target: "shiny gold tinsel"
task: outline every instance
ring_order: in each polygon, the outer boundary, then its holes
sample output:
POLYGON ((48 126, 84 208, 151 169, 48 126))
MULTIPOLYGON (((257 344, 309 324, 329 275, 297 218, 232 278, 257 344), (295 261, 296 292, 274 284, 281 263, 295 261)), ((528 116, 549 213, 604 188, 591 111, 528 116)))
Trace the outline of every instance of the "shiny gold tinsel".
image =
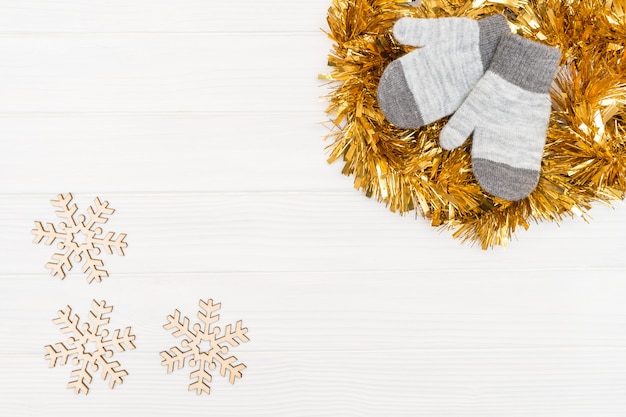
POLYGON ((594 201, 608 202, 623 198, 626 192, 626 60, 624 47, 626 39, 626 0, 424 0, 419 7, 399 0, 334 0, 328 12, 329 37, 335 42, 328 61, 332 73, 319 77, 333 82, 327 111, 332 121, 329 162, 344 160, 343 174, 355 176, 355 187, 384 203, 394 212, 405 213, 416 209, 435 226, 455 229, 454 236, 464 241, 477 242, 484 248, 506 244, 519 226, 528 229, 530 222, 560 220, 565 216, 577 215, 584 217, 594 201), (483 193, 471 172, 470 140, 461 148, 447 152, 438 147, 438 137, 445 120, 414 130, 398 129, 388 123, 378 108, 376 94, 379 78, 389 62, 412 50, 396 43, 391 34, 392 25, 402 16, 417 17, 463 16, 477 18, 495 13, 505 14, 514 31, 523 36, 558 47, 563 53, 560 70, 552 90, 553 110, 542 165, 542 173, 538 187, 528 198, 518 202, 508 202, 483 193))

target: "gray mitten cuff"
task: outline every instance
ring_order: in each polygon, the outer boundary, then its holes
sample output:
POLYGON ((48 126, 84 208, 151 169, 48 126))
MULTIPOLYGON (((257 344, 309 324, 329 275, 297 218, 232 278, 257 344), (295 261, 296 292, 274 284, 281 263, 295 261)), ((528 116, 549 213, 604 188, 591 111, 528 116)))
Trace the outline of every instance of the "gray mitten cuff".
POLYGON ((482 64, 485 71, 488 69, 497 48, 502 35, 510 31, 506 18, 503 15, 497 14, 492 16, 486 17, 478 20, 479 30, 479 36, 480 40, 479 44, 482 64))
POLYGON ((514 34, 507 34, 502 36, 489 70, 497 74, 506 80, 528 91, 539 93, 549 93, 550 86, 554 78, 562 53, 556 48, 523 38, 514 34))

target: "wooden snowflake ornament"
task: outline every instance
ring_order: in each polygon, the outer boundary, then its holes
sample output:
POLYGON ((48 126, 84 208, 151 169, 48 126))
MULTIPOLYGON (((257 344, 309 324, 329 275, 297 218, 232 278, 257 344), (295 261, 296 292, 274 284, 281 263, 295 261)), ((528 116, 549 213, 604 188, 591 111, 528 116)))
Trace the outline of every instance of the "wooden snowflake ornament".
POLYGON ((71 357, 72 364, 79 367, 71 371, 71 377, 76 378, 68 383, 68 388, 73 388, 76 394, 88 394, 93 372, 101 371, 102 380, 109 380, 109 386, 112 390, 116 384, 123 384, 123 377, 127 376, 128 372, 120 368, 120 362, 110 360, 116 350, 121 353, 127 349, 135 349, 134 341, 136 337, 131 334, 131 328, 127 326, 124 330, 116 329, 113 333, 113 337, 109 338, 109 331, 101 327, 107 325, 110 319, 104 316, 112 312, 113 306, 107 306, 105 301, 100 302, 93 300, 89 319, 90 323, 84 323, 80 326, 80 319, 78 315, 72 315, 72 309, 69 305, 66 310, 60 310, 53 323, 63 326, 60 332, 72 334, 65 343, 61 342, 45 346, 47 353, 44 359, 49 360, 51 369, 58 364, 65 365, 71 357))
POLYGON ((108 271, 98 268, 104 265, 103 261, 95 256, 100 255, 102 247, 109 254, 113 254, 114 249, 119 255, 124 256, 123 249, 127 247, 126 234, 121 233, 116 237, 114 232, 109 232, 103 236, 103 229, 97 225, 104 224, 108 221, 108 217, 114 213, 114 209, 108 207, 108 201, 101 202, 99 198, 94 199, 94 205, 87 209, 88 216, 82 215, 75 216, 78 209, 76 204, 72 204, 73 195, 69 193, 65 195, 59 193, 58 200, 51 200, 52 205, 58 208, 56 212, 57 216, 65 220, 56 226, 51 223, 43 224, 39 221, 35 221, 35 229, 31 230, 35 236, 34 243, 39 243, 46 238, 45 244, 50 245, 58 240, 57 248, 63 252, 52 254, 52 260, 44 266, 51 270, 51 275, 64 279, 73 266, 71 261, 82 262, 82 271, 87 274, 87 281, 90 283, 94 281, 101 282, 104 277, 108 277, 108 271))
POLYGON ((175 310, 173 315, 167 317, 167 323, 163 327, 168 330, 172 330, 173 337, 184 337, 180 343, 182 350, 175 346, 166 351, 159 353, 164 360, 160 363, 167 368, 167 372, 171 373, 175 368, 182 369, 188 359, 189 366, 198 368, 190 373, 190 378, 192 382, 189 386, 189 390, 195 390, 198 395, 210 392, 211 372, 219 365, 222 378, 229 374, 229 383, 234 384, 235 380, 242 377, 242 371, 247 367, 242 363, 236 364, 237 358, 233 356, 228 356, 229 348, 250 341, 246 335, 248 328, 242 328, 242 320, 237 321, 234 330, 230 323, 225 327, 223 335, 219 326, 210 327, 220 319, 217 313, 222 303, 213 304, 213 299, 205 301, 200 300, 200 310, 197 315, 201 323, 194 323, 191 329, 189 317, 183 317, 181 322, 181 314, 179 310, 175 310))

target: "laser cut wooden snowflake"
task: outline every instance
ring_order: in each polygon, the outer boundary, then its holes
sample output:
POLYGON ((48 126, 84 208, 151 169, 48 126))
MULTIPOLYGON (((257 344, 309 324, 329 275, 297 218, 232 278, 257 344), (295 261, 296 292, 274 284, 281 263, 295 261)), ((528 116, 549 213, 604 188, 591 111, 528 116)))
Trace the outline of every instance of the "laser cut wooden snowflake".
POLYGON ((114 249, 119 255, 124 256, 123 249, 127 247, 126 234, 120 233, 116 238, 114 232, 108 232, 104 237, 102 228, 94 226, 106 223, 115 210, 108 206, 108 201, 101 202, 99 198, 94 199, 94 205, 88 208, 88 217, 82 214, 75 217, 78 205, 72 204, 73 194, 58 194, 58 200, 51 200, 51 204, 59 209, 55 211, 57 216, 66 220, 58 224, 58 230, 51 222, 44 225, 39 221, 35 221, 35 229, 31 230, 35 236, 34 243, 40 243, 44 238, 47 246, 58 240, 57 246, 61 253, 54 253, 50 262, 46 263, 45 267, 51 270, 51 276, 59 276, 62 280, 72 268, 72 260, 82 263, 82 272, 88 274, 87 278, 88 284, 94 281, 101 282, 103 278, 109 276, 106 270, 97 268, 104 265, 103 261, 95 256, 101 253, 100 246, 109 254, 113 254, 114 249))
POLYGON ((128 349, 135 349, 134 341, 136 337, 131 334, 131 327, 126 327, 123 332, 119 329, 114 330, 113 337, 108 339, 110 332, 101 326, 108 324, 111 319, 104 316, 110 314, 113 306, 107 306, 105 301, 92 300, 92 309, 89 314, 90 323, 84 323, 80 326, 80 319, 78 315, 72 315, 72 309, 69 305, 65 310, 59 310, 57 318, 53 319, 53 323, 63 326, 60 332, 72 334, 65 343, 61 342, 45 346, 47 353, 44 358, 49 361, 49 367, 53 368, 59 363, 64 366, 71 357, 73 365, 80 365, 77 369, 72 370, 71 377, 77 377, 68 383, 68 388, 73 388, 76 394, 84 393, 86 395, 89 391, 89 385, 92 381, 91 372, 103 371, 101 375, 103 380, 109 380, 109 386, 112 390, 115 385, 123 383, 123 378, 129 374, 126 370, 119 369, 120 365, 119 361, 109 361, 115 350, 122 352, 128 349))
POLYGON ((200 323, 195 323, 192 328, 189 327, 190 321, 188 317, 183 317, 181 322, 181 314, 179 310, 175 310, 173 315, 167 317, 168 322, 163 327, 168 330, 172 330, 173 337, 184 337, 180 344, 182 350, 175 346, 166 351, 159 353, 164 360, 160 363, 167 368, 167 372, 171 374, 176 366, 179 370, 185 366, 185 362, 189 361, 189 366, 198 368, 190 373, 190 378, 192 382, 189 386, 189 390, 195 390, 198 395, 205 393, 210 394, 211 371, 220 365, 220 374, 223 378, 229 372, 229 383, 234 384, 235 380, 242 377, 242 372, 246 367, 243 363, 235 364, 238 359, 234 356, 227 356, 230 347, 235 347, 250 340, 246 335, 248 328, 242 328, 242 320, 237 321, 233 330, 230 323, 226 326, 223 335, 219 326, 210 327, 220 319, 217 312, 221 307, 221 303, 213 304, 212 298, 206 301, 200 300, 200 310, 197 314, 200 323))

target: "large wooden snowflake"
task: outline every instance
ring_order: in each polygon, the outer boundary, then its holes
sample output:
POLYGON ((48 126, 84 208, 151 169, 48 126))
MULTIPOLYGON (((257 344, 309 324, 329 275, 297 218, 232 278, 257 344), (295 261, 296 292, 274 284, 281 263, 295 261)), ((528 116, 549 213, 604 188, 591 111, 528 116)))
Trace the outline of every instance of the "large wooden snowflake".
POLYGON ((242 372, 246 367, 243 363, 235 364, 238 359, 234 356, 228 356, 229 347, 236 347, 242 342, 248 342, 247 328, 242 328, 242 320, 237 321, 233 330, 229 323, 220 336, 221 330, 218 326, 210 327, 220 319, 217 313, 222 303, 213 304, 212 298, 206 301, 200 300, 200 310, 197 315, 201 323, 196 323, 190 328, 190 321, 188 317, 183 317, 181 322, 181 314, 179 310, 175 310, 173 315, 167 317, 168 322, 163 327, 168 330, 172 330, 173 337, 183 337, 180 343, 182 350, 176 346, 160 353, 163 360, 161 364, 167 367, 167 372, 171 373, 176 366, 179 370, 185 366, 185 362, 189 361, 189 366, 198 368, 190 373, 190 378, 192 382, 189 386, 189 390, 195 390, 197 394, 210 393, 211 372, 219 365, 220 369, 220 374, 223 378, 229 373, 229 383, 234 384, 235 380, 242 377, 242 372))
POLYGON ((105 301, 99 302, 93 299, 92 310, 89 314, 89 323, 80 324, 80 319, 78 315, 72 315, 72 309, 69 305, 66 310, 60 310, 53 323, 63 326, 60 332, 72 334, 65 343, 61 342, 45 346, 47 353, 44 358, 50 361, 50 369, 58 364, 65 365, 71 357, 73 365, 79 365, 76 369, 72 370, 71 375, 74 379, 68 383, 68 388, 73 388, 76 394, 89 393, 89 385, 92 380, 91 372, 101 371, 102 380, 109 380, 109 386, 112 390, 115 385, 123 383, 123 377, 128 375, 127 371, 119 368, 121 364, 117 361, 109 361, 115 350, 122 352, 127 349, 135 349, 134 341, 135 336, 131 334, 131 327, 126 327, 123 332, 119 329, 114 330, 113 337, 109 338, 109 331, 101 327, 108 324, 110 319, 104 316, 112 312, 113 306, 107 306, 105 301))
POLYGON ((45 267, 51 270, 51 276, 59 276, 62 280, 72 268, 72 261, 82 262, 82 272, 88 274, 87 279, 89 283, 94 281, 101 282, 104 277, 108 277, 108 271, 98 268, 104 265, 103 261, 95 256, 100 255, 102 247, 108 254, 112 254, 114 249, 119 255, 124 256, 123 249, 127 247, 126 234, 121 233, 116 238, 114 232, 109 232, 103 236, 103 229, 97 225, 106 223, 110 215, 114 213, 114 209, 108 207, 108 201, 101 202, 99 198, 94 199, 94 205, 88 208, 88 217, 82 214, 75 217, 78 208, 76 204, 72 204, 73 195, 69 193, 64 195, 59 193, 58 200, 51 200, 52 205, 58 208, 56 212, 57 216, 65 220, 56 227, 51 223, 43 224, 39 221, 35 221, 35 229, 31 230, 35 237, 34 242, 39 243, 46 238, 45 244, 50 245, 58 240, 57 246, 62 252, 53 254, 50 262, 46 263, 45 267))

